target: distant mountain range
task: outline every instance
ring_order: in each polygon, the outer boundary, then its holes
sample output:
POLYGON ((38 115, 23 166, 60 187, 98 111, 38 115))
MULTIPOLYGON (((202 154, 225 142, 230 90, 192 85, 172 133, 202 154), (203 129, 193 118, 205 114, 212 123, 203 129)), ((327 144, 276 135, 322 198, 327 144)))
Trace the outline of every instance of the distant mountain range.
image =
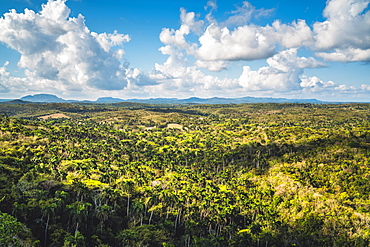
POLYGON ((91 101, 67 100, 61 98, 55 95, 47 94, 38 94, 32 95, 25 96, 19 99, 9 100, 11 99, 0 99, 0 102, 5 103, 15 103, 15 104, 31 102, 36 103, 113 103, 130 102, 134 103, 157 104, 229 104, 252 103, 329 103, 327 102, 321 101, 314 99, 297 99, 275 98, 246 97, 236 98, 221 98, 217 97, 209 98, 202 98, 192 97, 187 99, 167 98, 136 99, 128 99, 126 100, 118 98, 108 97, 101 97, 95 101, 91 101))
POLYGON ((20 99, 20 100, 25 101, 34 102, 51 103, 57 103, 68 102, 68 101, 58 97, 59 96, 48 94, 37 94, 35 95, 31 95, 25 96, 21 98, 20 99))

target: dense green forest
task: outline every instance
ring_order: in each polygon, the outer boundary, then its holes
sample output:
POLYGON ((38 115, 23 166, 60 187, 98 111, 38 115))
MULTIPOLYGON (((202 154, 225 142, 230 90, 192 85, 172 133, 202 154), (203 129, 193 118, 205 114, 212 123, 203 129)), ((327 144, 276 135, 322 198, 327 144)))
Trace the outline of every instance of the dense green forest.
POLYGON ((178 105, 168 106, 120 103, 111 104, 0 104, 0 237, 0 246, 221 246, 370 246, 370 104, 319 105, 307 104, 178 105), (38 117, 56 113, 59 118, 42 119, 38 117))

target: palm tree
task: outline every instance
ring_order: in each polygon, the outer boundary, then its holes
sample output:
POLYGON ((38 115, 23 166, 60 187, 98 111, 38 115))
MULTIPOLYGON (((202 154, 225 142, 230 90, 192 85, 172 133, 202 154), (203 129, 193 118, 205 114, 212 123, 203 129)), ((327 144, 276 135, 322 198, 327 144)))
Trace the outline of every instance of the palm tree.
POLYGON ((86 220, 89 212, 89 209, 92 205, 90 203, 86 203, 79 201, 77 201, 69 205, 67 205, 67 209, 69 209, 72 215, 72 220, 76 222, 76 225, 75 234, 77 233, 79 228, 79 224, 86 220))

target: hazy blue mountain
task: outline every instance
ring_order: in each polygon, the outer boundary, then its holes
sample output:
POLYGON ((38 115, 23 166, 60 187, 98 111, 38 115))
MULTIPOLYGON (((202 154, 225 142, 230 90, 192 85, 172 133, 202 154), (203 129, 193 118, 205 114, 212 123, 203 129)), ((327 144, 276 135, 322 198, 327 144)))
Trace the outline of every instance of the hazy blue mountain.
POLYGON ((98 98, 94 103, 117 103, 125 101, 123 100, 118 98, 108 97, 100 97, 102 98, 98 98))
POLYGON ((63 103, 67 102, 67 101, 54 95, 48 94, 38 94, 34 95, 30 95, 22 97, 21 100, 25 101, 34 102, 51 103, 63 103))
POLYGON ((139 103, 160 104, 230 104, 251 103, 325 103, 315 99, 296 99, 274 98, 257 98, 253 97, 231 98, 221 98, 217 97, 203 99, 203 98, 192 97, 187 99, 179 99, 173 98, 165 99, 161 98, 151 99, 137 99, 123 100, 126 101, 139 103))
POLYGON ((0 101, 1 104, 10 104, 8 105, 12 104, 10 105, 17 104, 29 104, 34 103, 36 102, 31 102, 18 99, 14 99, 16 100, 2 101, 0 101))
MULTIPOLYGON (((222 98, 218 97, 208 98, 204 98, 192 97, 187 99, 167 98, 161 98, 139 99, 124 99, 109 97, 101 97, 94 101, 90 101, 86 100, 82 101, 76 100, 66 100, 59 97, 55 95, 49 94, 37 94, 35 95, 31 95, 25 96, 18 100, 22 101, 44 103, 71 103, 75 102, 84 103, 111 103, 130 102, 134 103, 157 104, 229 104, 252 103, 328 103, 330 102, 325 102, 314 99, 297 99, 275 98, 264 98, 252 97, 230 98, 222 98)), ((0 100, 0 102, 10 101, 12 100, 6 99, 8 100, 0 100)))
POLYGON ((0 102, 8 102, 13 100, 15 99, 0 99, 0 102))

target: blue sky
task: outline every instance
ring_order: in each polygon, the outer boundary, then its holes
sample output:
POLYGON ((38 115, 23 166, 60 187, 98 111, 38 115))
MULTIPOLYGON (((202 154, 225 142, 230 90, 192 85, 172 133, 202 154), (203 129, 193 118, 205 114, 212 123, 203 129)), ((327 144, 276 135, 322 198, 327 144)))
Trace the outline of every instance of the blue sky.
POLYGON ((105 96, 124 98, 189 97, 236 97, 251 96, 266 97, 311 98, 334 101, 370 101, 370 17, 369 0, 290 1, 202 1, 196 0, 174 1, 62 0, 0 0, 0 98, 14 98, 41 93, 51 93, 67 99, 94 99, 105 96))

